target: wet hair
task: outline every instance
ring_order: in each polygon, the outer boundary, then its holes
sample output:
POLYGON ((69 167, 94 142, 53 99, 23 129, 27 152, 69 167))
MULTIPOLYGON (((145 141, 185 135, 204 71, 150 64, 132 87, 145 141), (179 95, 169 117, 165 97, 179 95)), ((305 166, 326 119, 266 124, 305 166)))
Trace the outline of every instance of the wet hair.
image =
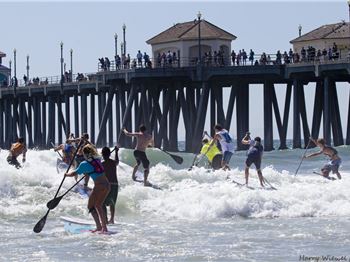
POLYGON ((214 127, 214 129, 221 131, 223 129, 221 125, 220 124, 216 124, 214 127))
POLYGON ((103 147, 102 150, 102 156, 105 158, 109 158, 111 154, 111 152, 109 148, 107 147, 103 147))
POLYGON ((98 154, 96 150, 92 145, 88 144, 89 145, 85 145, 83 148, 83 154, 87 156, 87 158, 93 158, 98 156, 98 154))
POLYGON ((319 139, 318 138, 316 142, 322 145, 325 145, 325 140, 322 138, 319 139))
POLYGON ((139 129, 141 132, 145 132, 147 129, 145 125, 141 125, 140 124, 139 129))
POLYGON ((203 138, 202 143, 208 143, 210 141, 208 139, 204 139, 203 138))
POLYGON ((255 136, 254 141, 261 143, 261 138, 260 137, 256 137, 255 136))
POLYGON ((84 139, 89 139, 89 134, 87 133, 83 133, 82 136, 84 139))
POLYGON ((24 138, 23 137, 19 137, 18 140, 19 143, 24 143, 24 138))

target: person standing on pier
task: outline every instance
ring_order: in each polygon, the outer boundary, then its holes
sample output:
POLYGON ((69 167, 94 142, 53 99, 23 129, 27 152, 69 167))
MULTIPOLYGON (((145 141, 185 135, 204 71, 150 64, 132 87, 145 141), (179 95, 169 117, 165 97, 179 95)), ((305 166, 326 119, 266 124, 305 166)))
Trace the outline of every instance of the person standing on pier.
POLYGON ((219 142, 221 146, 222 153, 223 155, 221 163, 221 166, 223 170, 230 170, 229 165, 230 160, 234 152, 234 147, 233 140, 228 131, 225 129, 219 124, 218 124, 214 126, 215 134, 215 135, 211 143, 211 147, 212 145, 213 147, 214 143, 219 142))
POLYGON ((115 153, 115 157, 114 160, 110 158, 111 152, 109 148, 105 146, 102 150, 102 156, 104 160, 102 164, 104 168, 105 174, 111 186, 111 189, 104 202, 104 206, 103 207, 107 218, 107 207, 108 205, 110 208, 111 217, 110 220, 107 219, 109 225, 110 224, 114 224, 115 208, 116 203, 118 194, 118 185, 117 172, 117 168, 116 168, 119 163, 118 153, 119 149, 116 145, 114 149, 115 153))
POLYGON ((9 154, 7 158, 7 162, 11 165, 13 165, 18 169, 22 167, 18 161, 17 158, 20 154, 23 154, 22 162, 24 163, 26 160, 26 155, 27 149, 24 140, 25 139, 21 137, 19 138, 18 138, 17 142, 13 144, 12 145, 10 149, 9 154))
POLYGON ((250 147, 247 153, 247 158, 245 164, 246 164, 245 171, 245 178, 246 182, 245 185, 248 186, 249 170, 250 166, 253 164, 255 165, 258 175, 260 183, 261 186, 264 187, 264 181, 263 176, 261 170, 261 164, 263 152, 263 147, 261 144, 261 138, 259 137, 255 137, 253 141, 250 137, 250 133, 248 131, 241 142, 245 145, 249 145, 250 147))
POLYGON ((137 141, 137 143, 136 147, 134 151, 134 155, 136 162, 136 163, 133 170, 132 177, 133 180, 136 181, 136 173, 141 162, 144 168, 144 186, 151 186, 151 185, 148 181, 149 168, 150 164, 145 152, 147 147, 150 145, 153 146, 153 139, 152 135, 149 134, 145 131, 147 130, 145 125, 141 125, 139 128, 139 132, 131 133, 124 128, 123 127, 123 131, 126 136, 132 137, 136 137, 137 141))
POLYGON ((341 176, 338 170, 341 163, 341 159, 338 154, 337 150, 330 146, 326 145, 325 140, 321 138, 316 140, 311 137, 310 136, 310 140, 321 149, 319 150, 321 151, 305 156, 305 158, 309 158, 323 154, 330 158, 330 161, 321 169, 322 175, 326 178, 330 178, 329 174, 332 170, 332 173, 337 175, 338 179, 341 179, 341 176))

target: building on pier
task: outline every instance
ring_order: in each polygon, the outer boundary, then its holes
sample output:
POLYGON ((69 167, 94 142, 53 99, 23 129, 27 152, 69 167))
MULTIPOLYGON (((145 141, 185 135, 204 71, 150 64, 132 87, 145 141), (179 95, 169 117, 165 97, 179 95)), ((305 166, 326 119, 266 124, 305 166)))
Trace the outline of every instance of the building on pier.
POLYGON ((9 68, 5 67, 2 63, 2 59, 7 56, 6 55, 6 54, 0 51, 0 87, 3 86, 7 86, 7 83, 8 85, 10 79, 10 75, 11 73, 9 68))
POLYGON ((333 24, 329 24, 323 25, 301 36, 290 41, 293 46, 294 52, 300 53, 303 46, 305 49, 309 46, 313 46, 316 50, 321 50, 325 49, 327 50, 332 47, 334 43, 337 45, 339 52, 340 57, 346 58, 350 50, 350 23, 346 23, 345 21, 341 21, 343 22, 333 24))
POLYGON ((198 59, 199 49, 198 38, 198 33, 200 30, 201 46, 201 56, 203 57, 205 53, 211 52, 212 56, 215 51, 223 51, 225 64, 228 64, 230 60, 231 48, 231 42, 237 38, 236 36, 203 19, 201 20, 196 20, 188 22, 174 24, 173 26, 153 37, 145 43, 152 45, 152 57, 155 59, 160 55, 164 53, 167 54, 169 50, 172 54, 175 52, 180 59, 180 66, 184 66, 193 65, 198 59))

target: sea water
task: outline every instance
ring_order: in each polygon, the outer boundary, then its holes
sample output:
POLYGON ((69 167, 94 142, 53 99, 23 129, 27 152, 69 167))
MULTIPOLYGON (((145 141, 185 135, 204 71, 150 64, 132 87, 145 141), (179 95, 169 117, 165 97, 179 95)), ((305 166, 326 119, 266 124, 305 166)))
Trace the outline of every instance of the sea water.
MULTIPOLYGON (((255 169, 251 169, 249 183, 254 189, 236 186, 230 179, 244 184, 244 170, 245 152, 236 152, 231 161, 231 171, 209 171, 203 167, 197 167, 189 171, 193 158, 193 154, 178 154, 184 157, 184 163, 179 165, 159 150, 148 151, 152 164, 149 180, 164 190, 156 190, 131 181, 131 167, 124 164, 117 170, 120 189, 116 209, 116 225, 110 228, 118 233, 108 236, 89 233, 79 234, 70 234, 64 231, 60 216, 68 216, 90 219, 87 208, 87 199, 75 193, 70 193, 62 199, 58 206, 48 214, 45 226, 40 234, 33 233, 33 227, 47 212, 46 204, 54 195, 63 177, 56 170, 57 153, 50 151, 29 151, 23 168, 18 170, 6 163, 7 150, 0 151, 0 242, 0 261, 327 261, 321 258, 350 259, 350 161, 349 146, 336 148, 344 161, 340 169, 343 179, 331 181, 314 174, 328 161, 323 156, 304 160, 298 174, 293 176, 305 150, 288 150, 265 153, 263 159, 263 176, 278 190, 264 190, 260 188, 255 169)), ((121 149, 119 154, 122 161, 133 165, 132 151, 121 149)), ((65 192, 75 181, 67 177, 60 192, 65 192)))

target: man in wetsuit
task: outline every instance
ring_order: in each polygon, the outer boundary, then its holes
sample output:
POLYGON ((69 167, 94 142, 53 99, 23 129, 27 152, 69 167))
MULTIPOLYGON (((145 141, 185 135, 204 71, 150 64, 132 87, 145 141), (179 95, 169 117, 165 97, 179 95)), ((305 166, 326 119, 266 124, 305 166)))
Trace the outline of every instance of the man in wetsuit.
POLYGON ((247 158, 245 163, 246 165, 245 170, 245 174, 246 186, 248 186, 249 170, 250 166, 253 164, 255 165, 258 175, 260 183, 261 186, 264 187, 264 181, 261 170, 261 164, 263 152, 263 147, 261 144, 261 138, 259 137, 255 137, 253 141, 250 137, 250 133, 248 131, 241 142, 245 145, 250 145, 249 149, 247 153, 247 158))
POLYGON ((329 174, 331 170, 333 172, 332 173, 337 175, 338 179, 341 179, 341 176, 338 170, 341 163, 341 159, 338 155, 338 154, 337 150, 330 146, 326 145, 325 140, 323 139, 318 139, 316 140, 311 137, 310 136, 310 140, 316 145, 320 148, 320 151, 309 155, 304 158, 309 158, 323 154, 329 157, 330 161, 321 169, 322 175, 327 178, 329 178, 329 174))
POLYGON ((17 157, 21 154, 23 154, 22 162, 24 163, 26 160, 26 154, 27 150, 26 146, 22 137, 21 137, 19 138, 18 138, 17 142, 13 144, 12 145, 9 151, 9 154, 7 158, 7 162, 11 165, 14 165, 17 169, 21 168, 21 166, 17 159, 17 157))
POLYGON ((137 163, 134 167, 132 175, 132 179, 136 182, 136 173, 139 166, 142 162, 142 164, 144 168, 144 186, 151 186, 151 185, 148 181, 149 167, 150 163, 147 157, 145 152, 147 147, 150 145, 154 146, 153 145, 153 137, 149 134, 146 131, 146 126, 142 125, 139 128, 139 132, 132 133, 128 132, 124 127, 123 131, 126 136, 132 137, 136 137, 137 141, 137 143, 136 147, 134 151, 134 156, 137 163))

